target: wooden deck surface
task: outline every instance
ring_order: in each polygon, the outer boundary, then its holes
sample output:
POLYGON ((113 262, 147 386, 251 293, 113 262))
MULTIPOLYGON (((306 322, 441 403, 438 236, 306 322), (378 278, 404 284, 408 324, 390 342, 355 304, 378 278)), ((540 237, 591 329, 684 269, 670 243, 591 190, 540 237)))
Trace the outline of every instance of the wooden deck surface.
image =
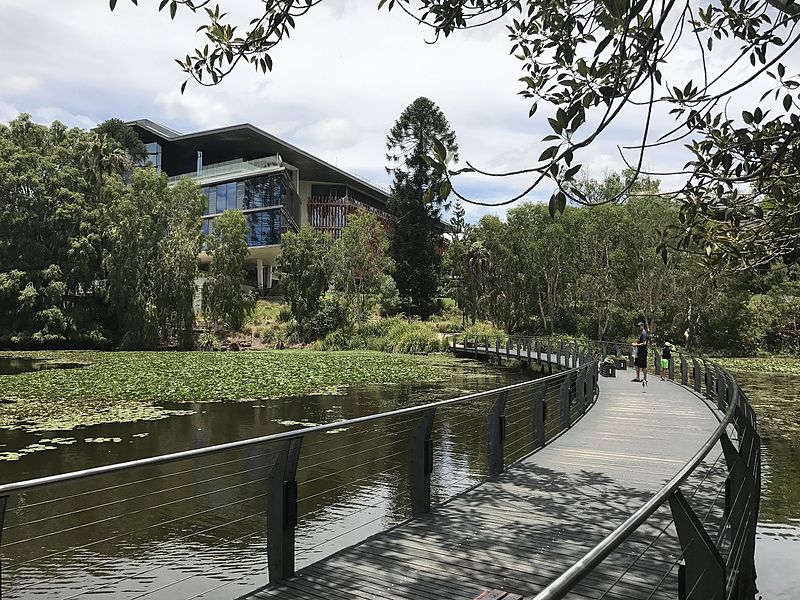
MULTIPOLYGON (((535 595, 628 517, 673 476, 711 434, 719 421, 701 398, 678 385, 651 375, 648 387, 630 381, 634 371, 617 371, 617 378, 599 378, 600 395, 595 406, 570 431, 493 480, 436 508, 428 515, 372 537, 305 568, 288 581, 266 587, 248 596, 249 600, 280 598, 313 600, 330 599, 472 599, 487 590, 503 590, 527 597, 535 595)), ((616 599, 677 598, 678 544, 667 506, 662 508, 574 591, 573 598, 616 599)), ((700 518, 721 524, 725 467, 717 446, 681 489, 700 518)))

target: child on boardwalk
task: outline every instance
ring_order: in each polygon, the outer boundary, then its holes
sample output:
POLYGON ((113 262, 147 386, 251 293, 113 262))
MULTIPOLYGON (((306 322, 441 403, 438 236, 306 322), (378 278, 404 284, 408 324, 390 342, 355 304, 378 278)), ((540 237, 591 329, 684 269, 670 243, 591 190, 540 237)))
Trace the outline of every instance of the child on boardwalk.
POLYGON ((671 358, 672 345, 670 342, 666 342, 662 352, 660 364, 661 380, 665 381, 667 377, 671 358))

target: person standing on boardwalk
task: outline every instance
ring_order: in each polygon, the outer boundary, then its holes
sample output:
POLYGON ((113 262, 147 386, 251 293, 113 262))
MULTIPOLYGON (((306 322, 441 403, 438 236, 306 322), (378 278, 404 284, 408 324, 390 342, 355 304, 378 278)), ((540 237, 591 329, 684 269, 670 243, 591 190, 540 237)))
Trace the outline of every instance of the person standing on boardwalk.
POLYGON ((660 363, 661 379, 662 381, 666 380, 668 373, 671 356, 672 346, 670 342, 666 342, 663 349, 660 363))
POLYGON ((634 365, 636 368, 636 376, 632 381, 637 382, 641 381, 643 387, 647 387, 647 351, 649 335, 643 322, 639 322, 637 325, 639 329, 639 336, 637 342, 633 343, 637 351, 634 365), (643 375, 640 379, 640 371, 643 375))

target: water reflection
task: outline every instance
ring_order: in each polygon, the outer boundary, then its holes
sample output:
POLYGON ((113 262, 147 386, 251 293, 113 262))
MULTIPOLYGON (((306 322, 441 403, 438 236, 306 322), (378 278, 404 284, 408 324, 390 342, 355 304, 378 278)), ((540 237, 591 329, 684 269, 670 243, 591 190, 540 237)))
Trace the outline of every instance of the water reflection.
MULTIPOLYGON (((267 502, 265 479, 280 448, 268 445, 37 490, 13 497, 9 504, 2 548, 4 598, 72 598, 84 595, 114 598, 235 597, 266 583, 265 515, 267 502)), ((138 423, 120 423, 38 435, 17 431, 4 433, 2 450, 14 452, 52 438, 74 438, 75 442, 23 455, 20 460, 2 463, 1 481, 12 481, 257 436, 318 423, 325 423, 460 395, 468 390, 488 389, 532 377, 531 373, 491 370, 468 360, 455 369, 447 382, 350 388, 345 395, 314 396, 259 403, 193 404, 191 415, 138 423)), ((409 517, 407 473, 409 435, 418 420, 416 415, 374 422, 331 433, 306 434, 297 475, 300 501, 297 549, 299 567, 409 517)), ((486 415, 494 397, 437 411, 433 435, 435 466, 432 483, 434 498, 443 499, 476 482, 485 472, 486 415)), ((507 444, 517 453, 524 453, 528 421, 509 419, 507 444)), ((509 398, 509 416, 531 399, 511 394, 509 398)))
POLYGON ((64 369, 79 368, 86 365, 75 363, 53 362, 48 360, 25 358, 0 357, 0 375, 10 375, 22 373, 50 369, 64 369))
POLYGON ((794 600, 800 596, 800 531, 800 378, 791 375, 741 372, 735 374, 737 381, 747 391, 750 402, 758 417, 759 432, 762 437, 762 499, 760 510, 756 554, 759 590, 765 600, 794 600))

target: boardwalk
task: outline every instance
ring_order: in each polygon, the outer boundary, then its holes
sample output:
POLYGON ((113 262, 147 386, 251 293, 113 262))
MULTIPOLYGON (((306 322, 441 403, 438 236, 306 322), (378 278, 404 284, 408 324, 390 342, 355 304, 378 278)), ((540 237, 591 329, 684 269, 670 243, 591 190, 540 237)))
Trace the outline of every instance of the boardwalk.
MULTIPOLYGON (((718 424, 717 416, 699 396, 676 384, 652 377, 647 389, 629 381, 632 371, 618 371, 618 378, 601 378, 598 402, 570 431, 528 458, 506 470, 501 476, 433 509, 431 513, 373 537, 299 571, 293 579, 255 591, 248 599, 294 598, 299 599, 435 598, 470 599, 487 590, 500 589, 526 596, 536 594, 607 535, 666 483, 709 437, 718 424)), ((668 507, 664 507, 575 589, 570 598, 676 598, 679 548, 668 507)), ((718 445, 682 488, 687 499, 701 481, 705 482, 692 501, 699 517, 713 524, 722 522, 725 465, 718 445)))

